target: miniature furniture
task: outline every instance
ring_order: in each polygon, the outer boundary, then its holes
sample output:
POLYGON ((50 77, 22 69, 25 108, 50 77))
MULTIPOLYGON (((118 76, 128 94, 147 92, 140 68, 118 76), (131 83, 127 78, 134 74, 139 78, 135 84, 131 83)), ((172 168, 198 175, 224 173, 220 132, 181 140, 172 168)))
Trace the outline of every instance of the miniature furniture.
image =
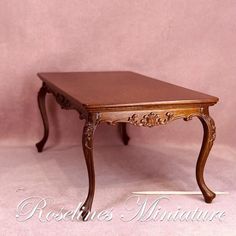
POLYGON ((87 168, 89 181, 89 189, 87 198, 83 204, 84 210, 83 217, 84 219, 91 209, 95 190, 95 175, 93 157, 93 138, 96 127, 103 122, 111 124, 118 124, 122 140, 125 145, 130 141, 126 129, 126 124, 131 124, 135 126, 150 127, 165 125, 177 119, 182 119, 188 121, 195 117, 199 118, 203 126, 204 134, 202 145, 196 166, 196 176, 197 182, 206 202, 209 203, 215 198, 215 193, 208 188, 203 178, 204 167, 216 136, 216 130, 214 122, 209 113, 209 107, 217 103, 218 98, 155 79, 133 72, 122 71, 112 72, 89 72, 39 73, 38 75, 42 82, 42 86, 38 94, 38 103, 44 126, 44 135, 41 141, 36 144, 39 153, 41 152, 48 138, 49 128, 45 105, 45 97, 47 93, 53 94, 56 100, 63 109, 75 109, 79 114, 81 119, 85 120, 82 137, 83 150, 87 168))

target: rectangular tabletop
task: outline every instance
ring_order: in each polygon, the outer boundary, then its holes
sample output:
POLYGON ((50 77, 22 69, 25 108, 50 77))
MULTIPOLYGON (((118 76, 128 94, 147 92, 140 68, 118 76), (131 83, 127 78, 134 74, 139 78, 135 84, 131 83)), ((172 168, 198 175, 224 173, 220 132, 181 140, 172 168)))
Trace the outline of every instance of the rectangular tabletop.
POLYGON ((217 97, 212 96, 172 84, 145 76, 137 73, 125 71, 113 71, 109 72, 74 72, 52 73, 39 73, 38 76, 46 83, 60 90, 88 108, 105 107, 111 107, 143 105, 177 104, 195 104, 197 103, 213 105, 218 101, 217 97))

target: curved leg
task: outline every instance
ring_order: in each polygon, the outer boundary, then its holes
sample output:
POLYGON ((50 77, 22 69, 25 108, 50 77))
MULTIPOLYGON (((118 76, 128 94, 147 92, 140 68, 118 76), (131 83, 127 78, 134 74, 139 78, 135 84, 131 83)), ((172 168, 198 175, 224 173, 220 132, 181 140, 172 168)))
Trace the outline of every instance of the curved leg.
POLYGON ((214 198, 215 198, 216 194, 209 189, 205 183, 203 175, 206 162, 210 151, 212 147, 213 143, 215 139, 215 127, 214 120, 207 114, 205 114, 198 117, 203 125, 204 133, 202 145, 199 156, 197 161, 196 170, 196 174, 197 182, 201 191, 203 194, 206 203, 211 203, 214 198))
POLYGON ((82 211, 83 209, 82 217, 85 222, 86 218, 86 217, 91 210, 93 200, 95 191, 95 176, 93 158, 93 137, 96 126, 93 122, 87 121, 86 122, 83 131, 82 142, 84 155, 86 163, 88 173, 89 183, 89 187, 88 194, 86 200, 81 208, 82 211))
POLYGON ((49 127, 48 120, 46 112, 45 103, 45 98, 47 91, 47 89, 45 85, 43 84, 41 88, 38 93, 38 104, 40 112, 42 117, 44 128, 44 135, 41 141, 36 144, 36 145, 38 152, 42 152, 44 146, 48 138, 49 132, 49 127))
POLYGON ((120 134, 122 140, 124 145, 128 145, 128 143, 130 139, 127 133, 127 128, 126 123, 118 123, 119 134, 120 134))

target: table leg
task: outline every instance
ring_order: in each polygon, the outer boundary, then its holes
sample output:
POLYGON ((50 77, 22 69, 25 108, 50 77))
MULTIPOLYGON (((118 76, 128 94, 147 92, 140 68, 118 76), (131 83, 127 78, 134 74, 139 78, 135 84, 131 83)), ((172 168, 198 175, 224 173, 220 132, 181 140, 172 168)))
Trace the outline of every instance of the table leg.
POLYGON ((128 143, 130 139, 127 133, 127 124, 125 123, 118 123, 118 129, 119 133, 124 145, 128 145, 128 143))
POLYGON ((43 121, 44 129, 44 135, 40 142, 36 143, 36 145, 38 152, 42 152, 44 146, 48 138, 49 132, 49 127, 47 115, 46 111, 45 102, 45 98, 47 93, 47 89, 45 85, 43 84, 38 93, 38 105, 41 115, 43 121))
POLYGON ((215 198, 216 194, 209 189, 205 183, 203 175, 206 162, 210 151, 212 147, 213 143, 215 139, 215 126, 214 121, 208 114, 204 114, 204 115, 199 116, 199 118, 203 126, 204 132, 203 140, 202 145, 199 156, 197 161, 196 170, 196 177, 199 187, 202 192, 206 203, 211 203, 214 198, 215 198))
POLYGON ((88 173, 89 183, 89 188, 87 197, 82 207, 81 208, 83 211, 82 217, 85 222, 86 218, 86 217, 91 210, 93 200, 95 191, 95 175, 93 157, 93 140, 94 132, 96 128, 96 124, 92 122, 88 121, 86 121, 83 131, 82 142, 84 155, 86 163, 88 173))

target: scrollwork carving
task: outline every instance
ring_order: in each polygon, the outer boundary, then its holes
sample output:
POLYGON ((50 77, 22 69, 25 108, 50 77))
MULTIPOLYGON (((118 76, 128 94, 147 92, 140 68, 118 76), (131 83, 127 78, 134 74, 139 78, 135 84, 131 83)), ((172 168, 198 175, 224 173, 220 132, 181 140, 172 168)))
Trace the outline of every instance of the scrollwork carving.
POLYGON ((75 104, 72 102, 62 94, 49 87, 46 83, 43 83, 43 88, 47 93, 51 93, 55 98, 57 102, 60 106, 63 109, 70 110, 68 109, 73 109, 77 111, 78 111, 80 119, 87 119, 88 114, 86 110, 83 106, 82 104, 75 104))
POLYGON ((91 114, 91 112, 87 119, 86 120, 84 127, 83 134, 83 142, 85 147, 89 149, 92 149, 93 145, 93 135, 97 126, 100 122, 100 115, 99 113, 91 114))
POLYGON ((92 149, 92 142, 93 134, 95 129, 95 125, 94 124, 90 122, 86 122, 85 126, 84 127, 83 138, 85 147, 89 149, 92 149))
POLYGON ((150 113, 145 115, 140 119, 138 115, 137 114, 133 114, 132 116, 128 118, 128 122, 134 125, 139 126, 150 127, 167 124, 169 121, 173 120, 174 116, 174 114, 170 112, 167 112, 163 114, 157 114, 152 112, 150 113))
POLYGON ((209 133, 210 137, 209 142, 213 143, 215 141, 216 137, 216 128, 214 120, 208 115, 206 114, 202 114, 201 116, 210 127, 210 129, 209 133))

